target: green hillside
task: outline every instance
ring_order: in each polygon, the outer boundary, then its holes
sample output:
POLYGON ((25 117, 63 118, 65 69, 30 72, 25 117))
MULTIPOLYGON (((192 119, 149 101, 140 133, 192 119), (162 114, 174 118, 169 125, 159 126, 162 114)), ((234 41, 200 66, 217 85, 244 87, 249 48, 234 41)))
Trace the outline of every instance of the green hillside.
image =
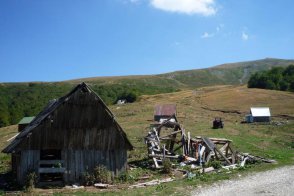
POLYGON ((184 85, 191 87, 197 87, 213 85, 220 84, 246 84, 252 74, 258 71, 262 71, 271 69, 273 67, 285 67, 291 64, 293 64, 294 60, 288 60, 267 58, 260 60, 243 62, 226 64, 216 66, 211 68, 195 70, 180 71, 159 75, 165 78, 171 78, 184 85))
POLYGON ((32 116, 37 114, 48 102, 51 99, 57 98, 70 91, 73 86, 83 81, 87 82, 101 97, 109 105, 115 103, 117 99, 129 93, 135 94, 137 96, 173 92, 181 90, 213 85, 219 85, 228 84, 232 85, 241 84, 245 84, 253 73, 263 70, 268 70, 273 67, 278 66, 286 67, 290 64, 294 64, 294 60, 270 59, 264 59, 262 60, 252 61, 219 65, 211 68, 180 71, 157 75, 137 76, 103 77, 78 79, 60 82, 49 83, 43 82, 17 83, 4 83, 0 84, 0 127, 16 123, 24 116, 32 116))

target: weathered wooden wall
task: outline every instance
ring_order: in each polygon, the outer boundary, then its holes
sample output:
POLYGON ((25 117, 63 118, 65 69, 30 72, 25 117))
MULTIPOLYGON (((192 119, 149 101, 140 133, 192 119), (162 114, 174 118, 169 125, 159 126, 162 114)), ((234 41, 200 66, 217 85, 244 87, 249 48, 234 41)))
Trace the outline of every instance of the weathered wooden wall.
MULTIPOLYGON (((107 151, 87 150, 62 150, 62 159, 64 163, 63 167, 65 168, 64 178, 64 182, 67 183, 82 182, 82 175, 86 172, 91 173, 96 166, 101 165, 105 165, 110 172, 115 175, 122 171, 125 171, 126 167, 127 159, 127 155, 125 149, 120 149, 116 150, 107 151)), ((17 181, 22 185, 24 185, 26 181, 26 177, 29 172, 34 172, 38 175, 39 166, 40 158, 40 150, 23 150, 21 154, 16 170, 17 174, 17 181)))
POLYGON ((27 174, 30 172, 33 172, 37 173, 39 164, 40 152, 39 150, 24 150, 20 152, 19 165, 18 163, 16 167, 17 177, 17 181, 22 185, 24 185, 26 181, 27 174))
POLYGON ((80 90, 73 94, 50 115, 44 120, 27 135, 16 148, 15 151, 21 153, 20 163, 17 168, 17 179, 23 185, 27 172, 32 169, 38 174, 40 154, 40 150, 51 149, 61 150, 65 168, 64 181, 67 183, 80 182, 83 172, 87 171, 91 172, 96 165, 101 164, 106 166, 114 175, 126 169, 127 157, 127 150, 130 146, 126 140, 123 132, 102 104, 93 93, 80 90))
POLYGON ((107 150, 113 150, 118 148, 123 149, 127 149, 125 139, 114 121, 104 108, 101 103, 95 100, 95 96, 90 96, 81 91, 81 92, 73 94, 73 96, 66 102, 54 111, 54 113, 33 130, 33 134, 23 140, 19 147, 22 149, 84 149, 107 150))
POLYGON ((107 151, 85 150, 63 150, 62 155, 63 159, 67 161, 64 162, 66 170, 64 176, 64 181, 68 183, 79 182, 82 180, 82 176, 85 171, 89 172, 90 174, 97 165, 105 165, 109 171, 111 171, 112 175, 115 175, 122 171, 125 171, 126 167, 127 159, 126 151, 122 149, 122 150, 118 149, 118 150, 107 151))

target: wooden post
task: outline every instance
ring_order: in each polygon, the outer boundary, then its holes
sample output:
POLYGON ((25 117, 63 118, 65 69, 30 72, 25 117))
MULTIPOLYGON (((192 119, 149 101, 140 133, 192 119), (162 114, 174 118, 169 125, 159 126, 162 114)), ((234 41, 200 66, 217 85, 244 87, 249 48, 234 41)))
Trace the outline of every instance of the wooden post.
POLYGON ((232 164, 226 157, 219 149, 215 148, 215 149, 226 161, 230 166, 232 164))
POLYGON ((188 139, 187 146, 188 144, 187 148, 187 152, 190 156, 190 132, 188 132, 188 139))
POLYGON ((163 146, 163 159, 165 159, 165 152, 166 154, 165 149, 165 143, 163 146))

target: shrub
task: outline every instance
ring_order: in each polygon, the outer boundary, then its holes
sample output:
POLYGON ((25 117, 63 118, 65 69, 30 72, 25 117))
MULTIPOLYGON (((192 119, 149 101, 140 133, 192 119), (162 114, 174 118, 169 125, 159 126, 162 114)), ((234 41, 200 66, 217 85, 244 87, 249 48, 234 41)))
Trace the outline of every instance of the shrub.
POLYGON ((163 173, 170 174, 172 170, 172 165, 170 161, 171 160, 166 158, 162 161, 163 167, 163 171, 162 169, 163 173))
POLYGON ((28 191, 32 191, 35 187, 36 182, 37 184, 37 176, 35 172, 34 171, 30 171, 27 173, 26 180, 26 190, 28 191))
POLYGON ((111 177, 110 173, 107 168, 103 165, 99 165, 94 168, 94 172, 95 182, 102 183, 107 183, 111 182, 111 177))
POLYGON ((133 176, 128 174, 128 172, 121 172, 118 176, 117 178, 116 176, 116 181, 120 183, 124 182, 128 182, 133 183, 135 179, 133 176))
POLYGON ((95 178, 94 174, 90 174, 89 172, 85 172, 83 175, 83 184, 86 186, 90 186, 94 184, 95 182, 95 178))
POLYGON ((215 161, 211 161, 206 165, 209 167, 213 167, 215 169, 220 169, 222 166, 220 161, 219 161, 213 160, 215 161))

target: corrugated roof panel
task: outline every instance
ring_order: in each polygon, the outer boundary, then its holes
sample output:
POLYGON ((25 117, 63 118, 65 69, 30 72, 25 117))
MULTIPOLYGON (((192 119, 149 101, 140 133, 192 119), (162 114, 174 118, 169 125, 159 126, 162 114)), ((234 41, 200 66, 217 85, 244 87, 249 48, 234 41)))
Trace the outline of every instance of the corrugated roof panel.
POLYGON ((271 116, 270 111, 271 110, 267 107, 252 107, 251 109, 251 113, 253 117, 263 117, 267 116, 265 117, 269 117, 271 116))

